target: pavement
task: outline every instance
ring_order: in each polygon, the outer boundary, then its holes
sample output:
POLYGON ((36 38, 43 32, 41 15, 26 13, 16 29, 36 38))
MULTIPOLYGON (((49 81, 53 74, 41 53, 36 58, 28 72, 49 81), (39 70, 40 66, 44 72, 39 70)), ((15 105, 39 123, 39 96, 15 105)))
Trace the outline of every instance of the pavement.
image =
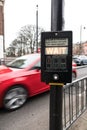
POLYGON ((87 110, 77 119, 76 123, 75 121, 74 124, 68 129, 71 130, 87 130, 87 110))

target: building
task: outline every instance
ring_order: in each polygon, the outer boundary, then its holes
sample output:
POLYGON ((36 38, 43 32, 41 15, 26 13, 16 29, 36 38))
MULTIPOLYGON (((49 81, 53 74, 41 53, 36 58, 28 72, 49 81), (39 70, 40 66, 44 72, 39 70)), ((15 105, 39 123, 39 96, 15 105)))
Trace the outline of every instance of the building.
POLYGON ((80 44, 80 43, 73 44, 73 55, 81 55, 79 54, 87 55, 87 41, 80 44))
POLYGON ((84 55, 87 55, 87 41, 83 43, 82 46, 82 51, 84 55))
POLYGON ((80 51, 80 44, 78 43, 74 44, 73 45, 73 55, 79 55, 80 51))

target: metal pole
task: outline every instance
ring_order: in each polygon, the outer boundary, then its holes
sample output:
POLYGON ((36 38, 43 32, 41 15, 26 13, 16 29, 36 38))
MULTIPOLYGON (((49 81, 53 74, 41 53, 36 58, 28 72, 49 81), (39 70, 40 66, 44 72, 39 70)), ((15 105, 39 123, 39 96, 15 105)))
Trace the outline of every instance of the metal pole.
POLYGON ((82 33, 83 29, 86 29, 86 27, 83 27, 81 24, 80 29, 80 47, 79 54, 81 55, 83 51, 82 50, 82 33))
MULTIPOLYGON (((50 89, 50 130, 63 130, 62 119, 62 107, 63 93, 62 95, 63 91, 63 83, 62 85, 57 83, 57 85, 51 84, 49 85, 51 86, 50 89)), ((63 1, 63 0, 51 0, 51 31, 61 31, 63 26, 62 27, 63 21, 62 15, 63 11, 62 7, 63 1)))
POLYGON ((50 83, 50 130, 63 130, 62 119, 62 102, 63 88, 63 84, 59 84, 57 83, 56 85, 52 83, 50 83))
POLYGON ((63 0, 51 0, 51 31, 61 31, 63 26, 63 14, 62 16, 63 12, 63 7, 62 9, 63 5, 63 0))
POLYGON ((36 51, 38 54, 38 5, 36 5, 36 51))
POLYGON ((80 55, 82 52, 82 44, 81 46, 82 40, 82 24, 80 27, 80 55))

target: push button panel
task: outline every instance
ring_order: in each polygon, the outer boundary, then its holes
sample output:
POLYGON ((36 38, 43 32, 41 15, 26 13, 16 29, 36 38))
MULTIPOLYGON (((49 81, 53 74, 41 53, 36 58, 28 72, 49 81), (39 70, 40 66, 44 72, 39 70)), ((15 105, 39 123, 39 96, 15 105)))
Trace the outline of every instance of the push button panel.
POLYGON ((62 55, 64 56, 46 56, 46 69, 45 70, 53 71, 54 70, 58 70, 56 71, 61 70, 59 71, 66 69, 67 69, 67 62, 66 58, 67 60, 67 55, 62 55))

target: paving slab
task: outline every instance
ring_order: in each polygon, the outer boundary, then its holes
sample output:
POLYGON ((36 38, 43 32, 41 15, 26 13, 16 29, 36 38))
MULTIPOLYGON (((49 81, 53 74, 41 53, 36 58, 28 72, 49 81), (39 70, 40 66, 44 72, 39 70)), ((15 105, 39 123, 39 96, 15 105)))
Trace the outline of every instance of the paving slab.
POLYGON ((85 111, 77 120, 69 129, 70 130, 87 130, 87 111, 85 111))

